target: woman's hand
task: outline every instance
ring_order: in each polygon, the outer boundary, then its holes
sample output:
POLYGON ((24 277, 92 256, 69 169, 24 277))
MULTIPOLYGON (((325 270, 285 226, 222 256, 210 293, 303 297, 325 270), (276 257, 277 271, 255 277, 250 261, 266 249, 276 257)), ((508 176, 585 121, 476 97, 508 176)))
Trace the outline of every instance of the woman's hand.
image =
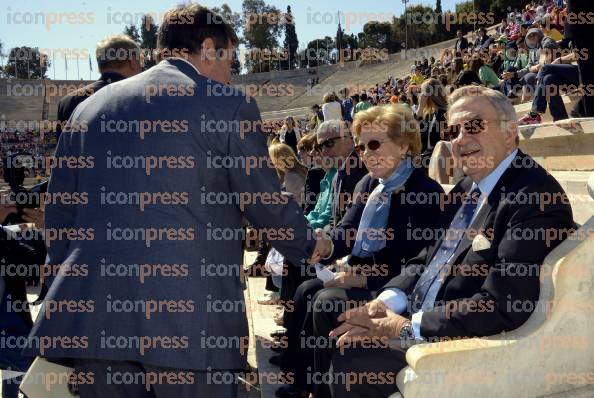
POLYGON ((33 223, 37 229, 44 229, 44 211, 39 208, 32 209, 26 208, 23 211, 23 220, 28 223, 33 223))
POLYGON ((367 285, 367 275, 356 274, 352 271, 348 272, 339 272, 333 280, 328 281, 324 283, 324 287, 328 288, 333 287, 343 287, 350 288, 348 287, 365 288, 367 285))

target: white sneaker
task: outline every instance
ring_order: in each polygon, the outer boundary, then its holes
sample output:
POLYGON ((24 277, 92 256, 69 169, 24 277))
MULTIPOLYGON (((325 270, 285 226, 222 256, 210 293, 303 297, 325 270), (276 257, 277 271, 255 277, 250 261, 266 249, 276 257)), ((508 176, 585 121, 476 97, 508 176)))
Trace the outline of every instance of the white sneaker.
POLYGON ((273 305, 279 302, 280 300, 280 294, 277 292, 269 292, 264 294, 264 295, 257 299, 257 303, 263 305, 273 305))

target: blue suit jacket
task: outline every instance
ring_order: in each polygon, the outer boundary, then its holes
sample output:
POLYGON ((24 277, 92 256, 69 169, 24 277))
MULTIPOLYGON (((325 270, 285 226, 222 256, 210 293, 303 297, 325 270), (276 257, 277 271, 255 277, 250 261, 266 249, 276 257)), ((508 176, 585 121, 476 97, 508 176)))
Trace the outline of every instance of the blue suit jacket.
POLYGON ((48 190, 49 195, 62 193, 77 194, 78 199, 60 199, 46 207, 46 227, 50 235, 47 264, 60 264, 61 274, 54 277, 32 335, 37 338, 53 337, 51 346, 25 352, 52 358, 87 358, 134 361, 166 367, 189 369, 242 369, 245 365, 248 334, 241 272, 243 260, 242 216, 257 228, 283 231, 268 239, 292 264, 299 264, 310 255, 314 245, 309 226, 296 202, 282 199, 275 170, 269 165, 265 138, 260 129, 260 115, 256 103, 236 88, 208 80, 182 59, 166 60, 138 75, 105 87, 78 106, 70 120, 72 128, 61 135, 56 153, 57 159, 71 159, 53 170, 48 190), (43 315, 50 305, 57 309, 43 315))

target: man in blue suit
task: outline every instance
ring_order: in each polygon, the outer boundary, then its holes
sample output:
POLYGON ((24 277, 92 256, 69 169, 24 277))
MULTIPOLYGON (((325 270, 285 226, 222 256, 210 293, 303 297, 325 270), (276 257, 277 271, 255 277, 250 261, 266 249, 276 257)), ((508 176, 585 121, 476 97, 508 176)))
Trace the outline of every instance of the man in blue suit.
POLYGON ((161 25, 157 42, 161 63, 138 75, 112 84, 78 105, 70 120, 70 126, 60 137, 56 157, 76 161, 53 170, 47 194, 68 193, 46 207, 47 266, 59 265, 60 272, 54 277, 31 337, 50 343, 28 352, 72 365, 77 375, 86 375, 78 386, 81 397, 233 397, 237 393, 236 371, 244 371, 249 340, 242 283, 242 217, 258 229, 270 232, 266 237, 291 264, 303 265, 315 249, 316 242, 298 204, 281 195, 278 179, 268 157, 265 138, 260 129, 260 115, 256 102, 229 84, 232 55, 238 39, 228 24, 208 9, 193 3, 170 9, 161 25), (73 274, 74 269, 86 271, 73 274))

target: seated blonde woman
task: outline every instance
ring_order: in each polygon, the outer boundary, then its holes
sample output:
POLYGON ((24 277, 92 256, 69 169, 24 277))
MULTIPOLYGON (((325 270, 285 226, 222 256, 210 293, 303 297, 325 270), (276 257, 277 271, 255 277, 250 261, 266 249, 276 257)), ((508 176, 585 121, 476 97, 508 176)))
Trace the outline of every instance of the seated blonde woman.
MULTIPOLYGON (((307 168, 299 162, 293 150, 288 145, 276 142, 269 146, 269 154, 272 163, 276 170, 282 189, 286 192, 290 193, 293 199, 301 206, 303 206, 304 194, 304 189, 307 172, 307 168)), ((263 305, 274 304, 280 299, 284 297, 282 290, 280 295, 277 291, 281 288, 281 279, 268 276, 266 288, 269 292, 265 293, 262 297, 258 298, 258 303, 263 305)), ((274 241, 267 242, 262 237, 259 241, 257 258, 252 266, 256 268, 263 266, 271 255, 269 245, 274 246, 274 241)), ((289 294, 292 298, 296 286, 285 288, 284 295, 289 294)), ((301 280, 296 280, 295 285, 301 283, 301 280)), ((273 252, 272 257, 278 254, 273 252)))
POLYGON ((303 203, 304 189, 308 168, 300 163, 294 151, 288 144, 276 143, 269 147, 269 155, 279 177, 281 184, 286 191, 292 194, 293 197, 301 207, 303 203))

